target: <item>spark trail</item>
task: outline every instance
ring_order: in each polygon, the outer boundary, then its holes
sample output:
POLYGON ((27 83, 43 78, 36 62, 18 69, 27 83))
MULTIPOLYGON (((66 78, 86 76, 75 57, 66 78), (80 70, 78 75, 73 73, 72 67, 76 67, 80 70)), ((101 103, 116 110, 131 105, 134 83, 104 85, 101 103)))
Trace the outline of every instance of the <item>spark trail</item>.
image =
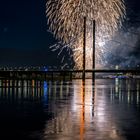
POLYGON ((81 69, 82 67, 83 45, 83 30, 84 18, 85 16, 87 20, 86 23, 86 31, 87 29, 86 36, 86 69, 90 69, 92 65, 92 39, 93 41, 92 33, 93 35, 92 28, 92 20, 96 21, 96 63, 100 63, 105 60, 104 59, 103 54, 108 50, 105 50, 104 45, 103 45, 106 40, 111 37, 121 24, 121 23, 125 16, 125 7, 124 0, 66 0, 48 0, 46 4, 46 14, 48 18, 49 30, 55 35, 56 39, 60 40, 60 41, 62 45, 53 45, 57 48, 56 49, 62 46, 61 50, 63 50, 63 47, 68 47, 72 49, 73 53, 73 57, 75 62, 75 68, 81 69))

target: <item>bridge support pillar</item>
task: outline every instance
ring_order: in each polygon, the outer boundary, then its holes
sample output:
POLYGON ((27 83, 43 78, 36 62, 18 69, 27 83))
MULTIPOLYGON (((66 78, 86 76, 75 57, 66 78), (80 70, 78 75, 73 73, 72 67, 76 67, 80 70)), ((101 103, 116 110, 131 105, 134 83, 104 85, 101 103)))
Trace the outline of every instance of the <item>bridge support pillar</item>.
POLYGON ((85 63, 86 59, 86 17, 84 17, 83 31, 83 79, 85 79, 85 67, 86 61, 85 63))
MULTIPOLYGON (((92 69, 95 70, 95 39, 96 41, 95 35, 96 27, 95 20, 93 20, 93 50, 92 63, 92 69)), ((95 72, 92 73, 92 79, 94 83, 95 81, 95 72)))

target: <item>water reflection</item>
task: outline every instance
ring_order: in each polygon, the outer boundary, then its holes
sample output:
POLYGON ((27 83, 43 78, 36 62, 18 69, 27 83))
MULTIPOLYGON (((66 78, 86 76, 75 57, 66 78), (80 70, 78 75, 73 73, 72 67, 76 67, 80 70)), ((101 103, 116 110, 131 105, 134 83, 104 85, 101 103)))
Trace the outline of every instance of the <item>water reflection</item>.
MULTIPOLYGON (((135 104, 139 105, 139 101, 140 97, 139 99, 140 86, 139 88, 140 84, 139 80, 135 81, 136 80, 122 80, 116 79, 115 82, 115 88, 116 86, 115 91, 116 94, 115 97, 119 99, 119 102, 126 102, 128 104, 135 104)), ((112 98, 114 99, 113 96, 112 98)))
POLYGON ((140 139, 140 124, 139 120, 140 114, 140 80, 130 79, 126 80, 116 79, 98 79, 93 84, 92 80, 88 80, 58 81, 40 81, 32 80, 28 81, 24 80, 0 80, 0 112, 1 116, 0 123, 0 129, 2 133, 0 133, 0 138, 3 134, 6 138, 23 139, 34 139, 49 140, 53 139, 62 140, 89 140, 93 139, 98 140, 113 140, 140 139))
MULTIPOLYGON (((42 96, 43 92, 42 90, 42 86, 36 86, 34 85, 40 83, 37 81, 31 80, 33 81, 29 81, 13 80, 1 80, 0 93, 0 100, 9 99, 13 98, 13 101, 17 101, 26 99, 30 99, 35 100, 33 99, 38 99, 42 96)), ((41 82, 40 84, 42 84, 41 82)), ((6 101, 7 103, 7 100, 6 101)))

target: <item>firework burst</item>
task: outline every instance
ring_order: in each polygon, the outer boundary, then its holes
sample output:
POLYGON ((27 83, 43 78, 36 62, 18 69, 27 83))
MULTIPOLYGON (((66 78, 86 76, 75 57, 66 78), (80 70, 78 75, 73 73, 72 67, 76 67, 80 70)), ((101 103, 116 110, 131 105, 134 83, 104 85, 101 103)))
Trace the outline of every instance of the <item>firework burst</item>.
POLYGON ((76 67, 81 68, 82 68, 82 63, 83 45, 83 30, 84 18, 85 16, 87 20, 86 29, 87 29, 86 34, 86 67, 87 69, 91 68, 92 64, 92 39, 93 41, 92 33, 93 35, 92 28, 92 20, 96 21, 96 46, 97 51, 96 55, 97 61, 101 60, 102 56, 102 54, 104 51, 103 42, 108 38, 113 35, 114 31, 116 31, 117 30, 119 25, 121 25, 121 22, 125 15, 125 8, 124 1, 122 0, 66 0, 48 0, 46 5, 47 9, 46 12, 48 19, 49 28, 53 33, 58 40, 60 40, 64 47, 66 46, 71 48, 73 51, 73 56, 75 61, 76 67))

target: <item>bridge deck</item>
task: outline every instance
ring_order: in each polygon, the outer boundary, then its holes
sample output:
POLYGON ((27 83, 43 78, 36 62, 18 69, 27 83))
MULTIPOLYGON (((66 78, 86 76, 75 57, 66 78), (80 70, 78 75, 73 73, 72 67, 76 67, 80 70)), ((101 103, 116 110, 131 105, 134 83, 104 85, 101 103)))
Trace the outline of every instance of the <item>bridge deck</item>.
POLYGON ((90 74, 95 73, 93 74, 100 73, 125 73, 123 74, 127 73, 140 74, 140 70, 123 70, 125 69, 121 70, 122 69, 118 70, 114 69, 110 70, 106 69, 96 69, 94 70, 84 70, 86 71, 80 70, 61 70, 39 71, 20 71, 22 70, 18 71, 0 71, 0 78, 10 78, 27 79, 39 79, 37 78, 44 79, 53 79, 55 78, 60 79, 71 78, 69 79, 75 78, 74 75, 78 74, 76 73, 80 74, 79 78, 82 78, 83 73, 92 73, 90 74))
POLYGON ((86 71, 80 70, 56 70, 42 71, 36 71, 32 70, 28 71, 18 70, 7 71, 9 70, 4 71, 0 71, 0 73, 39 73, 37 74, 46 73, 65 73, 63 72, 72 73, 83 73, 81 72, 90 73, 94 73, 92 72, 99 73, 140 73, 140 69, 134 70, 136 69, 121 69, 115 70, 117 69, 97 69, 93 70, 84 70, 86 71))

